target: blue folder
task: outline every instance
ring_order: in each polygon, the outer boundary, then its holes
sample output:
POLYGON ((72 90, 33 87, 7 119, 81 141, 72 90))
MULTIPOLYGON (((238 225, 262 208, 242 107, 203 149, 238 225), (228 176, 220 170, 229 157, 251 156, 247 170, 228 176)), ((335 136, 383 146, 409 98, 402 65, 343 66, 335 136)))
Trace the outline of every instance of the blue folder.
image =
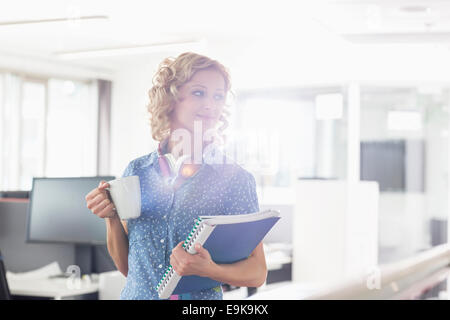
MULTIPOLYGON (((270 216, 260 220, 244 222, 221 224, 217 224, 212 232, 203 244, 203 246, 210 254, 213 261, 218 264, 227 264, 234 263, 247 258, 261 241, 269 231, 280 218, 279 216, 270 216)), ((172 294, 179 294, 216 287, 222 284, 222 283, 212 279, 195 275, 181 277, 172 294)), ((276 212, 277 215, 280 213, 276 212)))

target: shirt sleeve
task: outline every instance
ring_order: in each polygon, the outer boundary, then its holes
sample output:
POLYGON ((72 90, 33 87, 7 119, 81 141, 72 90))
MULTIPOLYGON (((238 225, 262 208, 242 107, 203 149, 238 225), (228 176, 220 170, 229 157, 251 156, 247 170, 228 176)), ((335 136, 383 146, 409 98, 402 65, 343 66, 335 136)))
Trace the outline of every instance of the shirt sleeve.
POLYGON ((252 174, 246 171, 242 171, 235 176, 230 182, 230 192, 227 197, 226 206, 226 214, 230 215, 255 213, 260 211, 259 206, 256 190, 256 184, 255 179, 252 174))
POLYGON ((122 175, 122 177, 125 177, 133 175, 134 171, 134 161, 131 161, 128 165, 124 171, 122 175))

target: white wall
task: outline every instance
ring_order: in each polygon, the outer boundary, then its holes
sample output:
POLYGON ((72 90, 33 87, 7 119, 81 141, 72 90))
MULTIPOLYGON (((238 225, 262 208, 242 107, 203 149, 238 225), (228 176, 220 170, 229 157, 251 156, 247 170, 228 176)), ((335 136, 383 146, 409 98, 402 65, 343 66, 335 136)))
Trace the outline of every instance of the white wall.
POLYGON ((365 273, 367 269, 377 265, 378 206, 379 198, 378 183, 365 181, 361 182, 304 180, 296 182, 295 189, 296 199, 292 226, 293 230, 293 281, 328 283, 356 275, 365 273))
MULTIPOLYGON (((426 151, 427 155, 425 163, 426 176, 425 185, 427 196, 426 200, 427 214, 429 218, 447 219, 448 217, 448 160, 448 138, 449 123, 448 112, 441 112, 428 117, 429 124, 427 127, 426 136, 427 140, 426 151)), ((447 111, 450 105, 450 101, 446 101, 444 106, 447 106, 447 111)))
POLYGON ((147 93, 151 86, 152 78, 158 62, 132 66, 126 69, 119 70, 114 77, 112 89, 111 133, 111 173, 116 176, 121 176, 128 163, 132 160, 136 158, 149 153, 157 148, 157 143, 152 139, 146 106, 148 101, 147 93))

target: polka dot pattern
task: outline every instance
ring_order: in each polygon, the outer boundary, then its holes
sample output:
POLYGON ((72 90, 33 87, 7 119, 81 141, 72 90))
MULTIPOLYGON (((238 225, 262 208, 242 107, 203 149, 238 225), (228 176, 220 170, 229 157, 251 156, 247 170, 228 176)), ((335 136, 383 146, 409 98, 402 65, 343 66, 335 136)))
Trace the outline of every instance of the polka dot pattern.
MULTIPOLYGON (((178 189, 173 190, 161 173, 158 162, 158 153, 154 152, 131 161, 125 170, 123 176, 138 175, 141 183, 141 217, 127 220, 129 241, 128 272, 126 284, 121 293, 121 299, 159 299, 156 289, 159 281, 170 264, 170 257, 172 249, 180 242, 185 240, 186 236, 191 230, 196 218, 201 215, 223 215, 254 213, 259 211, 255 180, 251 174, 240 166, 226 158, 221 165, 205 159, 197 174, 182 183, 178 189)), ((180 296, 181 299, 203 300, 223 299, 223 293, 220 287, 191 292, 180 296)))

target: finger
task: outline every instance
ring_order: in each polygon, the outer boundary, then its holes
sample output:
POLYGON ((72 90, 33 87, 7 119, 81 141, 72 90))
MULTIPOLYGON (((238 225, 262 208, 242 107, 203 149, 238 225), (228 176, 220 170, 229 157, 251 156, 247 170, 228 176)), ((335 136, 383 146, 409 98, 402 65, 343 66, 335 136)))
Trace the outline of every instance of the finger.
POLYGON ((108 200, 110 199, 105 199, 102 201, 97 205, 95 207, 92 211, 93 211, 93 213, 97 214, 99 213, 110 204, 112 203, 108 200))
POLYGON ((170 261, 170 263, 173 267, 173 265, 178 263, 178 261, 175 256, 174 254, 171 254, 169 259, 170 261))
POLYGON ((107 199, 106 195, 102 193, 100 193, 96 195, 92 200, 88 201, 87 207, 92 210, 94 208, 100 203, 104 200, 107 199))
POLYGON ((183 241, 179 243, 178 242, 177 246, 172 249, 172 253, 180 251, 180 249, 183 249, 182 244, 183 246, 184 241, 183 241))
POLYGON ((95 198, 95 197, 98 193, 99 192, 98 188, 96 188, 92 190, 86 195, 85 200, 87 201, 92 199, 95 198))
POLYGON ((92 194, 90 196, 90 200, 89 200, 90 202, 94 201, 98 201, 98 199, 95 199, 99 196, 103 195, 107 196, 106 195, 105 191, 99 190, 97 187, 92 194))
POLYGON ((99 185, 98 189, 103 190, 110 187, 110 184, 106 182, 104 182, 100 185, 99 185))
POLYGON ((201 245, 200 243, 196 243, 195 246, 195 250, 198 252, 202 252, 204 249, 201 245))
POLYGON ((181 253, 179 245, 176 246, 176 247, 172 249, 172 255, 179 257, 181 257, 180 253, 181 255, 181 253))
POLYGON ((172 265, 172 266, 177 273, 178 273, 179 269, 179 265, 178 261, 173 254, 170 257, 170 265, 172 265))
POLYGON ((181 259, 178 258, 174 255, 172 255, 172 263, 171 263, 174 269, 177 273, 178 275, 182 276, 187 275, 186 272, 186 267, 187 267, 189 263, 187 263, 181 259))
POLYGON ((113 210, 114 206, 111 202, 110 204, 107 205, 101 212, 96 215, 101 218, 112 217, 117 213, 113 210))
POLYGON ((184 241, 183 241, 179 243, 176 248, 177 256, 178 254, 179 259, 184 259, 182 260, 188 259, 191 255, 191 254, 187 252, 183 245, 184 245, 184 241))
POLYGON ((177 260, 180 266, 187 265, 192 261, 193 256, 187 252, 182 248, 180 244, 178 244, 176 248, 172 251, 174 252, 172 253, 177 260))
POLYGON ((196 243, 195 245, 195 249, 199 255, 203 257, 207 257, 209 253, 200 243, 196 243))
POLYGON ((91 204, 95 206, 97 205, 105 199, 107 198, 105 194, 101 193, 100 193, 96 195, 97 196, 93 198, 95 199, 92 199, 91 204))

